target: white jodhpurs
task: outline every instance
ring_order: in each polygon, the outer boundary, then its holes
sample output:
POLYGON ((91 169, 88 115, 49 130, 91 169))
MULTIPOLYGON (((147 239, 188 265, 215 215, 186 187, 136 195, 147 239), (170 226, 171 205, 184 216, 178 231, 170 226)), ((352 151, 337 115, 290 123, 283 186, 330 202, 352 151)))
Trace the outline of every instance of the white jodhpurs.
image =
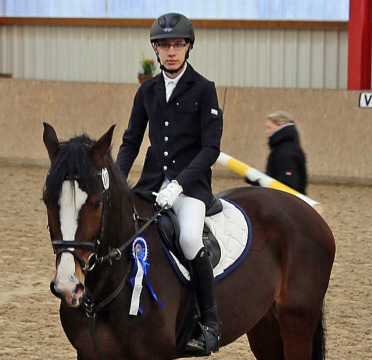
MULTIPOLYGON (((204 246, 202 239, 206 209, 203 201, 181 194, 176 200, 173 205, 173 210, 175 211, 180 227, 180 245, 184 255, 188 261, 195 258, 200 249, 204 246)), ((166 179, 162 185, 162 189, 170 182, 166 179)))

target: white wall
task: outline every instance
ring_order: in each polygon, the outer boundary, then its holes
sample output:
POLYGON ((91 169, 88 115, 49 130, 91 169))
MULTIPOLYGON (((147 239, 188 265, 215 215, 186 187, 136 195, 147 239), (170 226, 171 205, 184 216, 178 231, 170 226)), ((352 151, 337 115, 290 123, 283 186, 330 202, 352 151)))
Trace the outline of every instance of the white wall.
MULTIPOLYGON (((201 73, 208 78, 214 80, 218 86, 232 86, 284 88, 338 89, 347 89, 347 60, 348 38, 346 30, 274 29, 224 29, 196 28, 196 44, 190 56, 190 63, 201 73)), ((142 54, 148 57, 154 57, 149 41, 149 28, 71 26, 1 25, 0 30, 0 73, 11 73, 15 79, 132 83, 136 83, 142 54)))

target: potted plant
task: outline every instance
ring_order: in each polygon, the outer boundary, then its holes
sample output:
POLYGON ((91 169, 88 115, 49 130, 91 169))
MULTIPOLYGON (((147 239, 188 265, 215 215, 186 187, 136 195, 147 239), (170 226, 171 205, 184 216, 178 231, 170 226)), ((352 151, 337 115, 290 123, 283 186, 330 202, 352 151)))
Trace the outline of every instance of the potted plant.
POLYGON ((141 63, 142 70, 138 73, 138 77, 139 81, 141 84, 145 81, 153 77, 156 69, 155 61, 154 59, 146 58, 143 55, 143 58, 140 63, 141 63))

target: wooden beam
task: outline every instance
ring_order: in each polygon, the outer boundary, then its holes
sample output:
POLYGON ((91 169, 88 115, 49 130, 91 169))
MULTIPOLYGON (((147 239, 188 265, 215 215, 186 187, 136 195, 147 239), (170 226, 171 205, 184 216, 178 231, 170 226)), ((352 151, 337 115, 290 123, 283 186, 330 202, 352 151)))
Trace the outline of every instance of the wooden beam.
MULTIPOLYGON (((348 26, 348 22, 338 21, 279 21, 275 20, 271 21, 251 20, 217 20, 191 19, 195 28, 220 28, 243 29, 298 29, 321 30, 347 30, 348 26)), ((27 25, 50 26, 82 26, 105 27, 145 27, 150 28, 153 23, 154 19, 122 18, 118 19, 112 18, 54 18, 20 17, 0 17, 0 25, 27 25)))

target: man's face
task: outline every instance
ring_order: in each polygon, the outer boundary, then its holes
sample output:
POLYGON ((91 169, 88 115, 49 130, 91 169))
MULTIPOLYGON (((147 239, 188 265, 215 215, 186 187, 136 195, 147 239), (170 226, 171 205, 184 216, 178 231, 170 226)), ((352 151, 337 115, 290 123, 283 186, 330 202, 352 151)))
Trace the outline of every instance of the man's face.
POLYGON ((186 53, 190 46, 190 43, 188 43, 182 38, 177 38, 173 39, 169 39, 159 40, 158 44, 154 44, 154 49, 155 53, 159 56, 161 62, 167 69, 171 70, 175 70, 179 68, 183 63, 185 59, 186 53))

